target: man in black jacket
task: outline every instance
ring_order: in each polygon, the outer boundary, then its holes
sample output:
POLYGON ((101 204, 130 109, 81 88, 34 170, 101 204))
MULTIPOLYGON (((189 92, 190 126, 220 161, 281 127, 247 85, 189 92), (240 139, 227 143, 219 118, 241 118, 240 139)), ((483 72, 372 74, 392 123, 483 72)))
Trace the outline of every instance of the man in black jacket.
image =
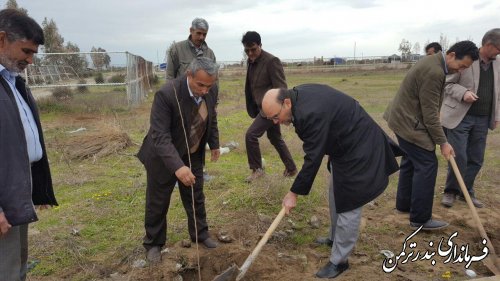
POLYGON ((0 223, 0 280, 25 280, 27 271, 28 243, 28 224, 38 220, 34 205, 57 205, 53 190, 50 171, 38 112, 32 94, 26 87, 24 81, 19 75, 33 60, 33 56, 38 50, 38 46, 44 43, 44 36, 41 27, 31 18, 13 9, 0 10, 0 144, 0 223))
POLYGON ((304 163, 291 188, 283 200, 283 205, 288 213, 295 207, 298 195, 307 195, 310 191, 315 177, 325 155, 329 156, 329 166, 332 176, 330 183, 330 206, 332 247, 330 261, 315 274, 321 278, 334 278, 348 268, 348 258, 357 240, 362 206, 374 199, 384 191, 388 184, 388 176, 397 171, 398 167, 393 150, 400 153, 398 148, 375 122, 354 99, 326 85, 312 84, 304 84, 290 90, 282 89, 273 89, 267 92, 262 103, 262 110, 265 118, 277 124, 294 125, 296 133, 303 142, 304 155, 304 163))
POLYGON ((205 154, 205 146, 207 142, 211 150, 211 161, 217 161, 220 155, 216 108, 218 100, 218 91, 216 83, 218 76, 218 65, 210 59, 205 57, 198 57, 191 62, 186 74, 176 79, 168 81, 155 95, 151 111, 150 127, 137 156, 146 168, 147 178, 145 227, 146 233, 143 244, 147 251, 147 259, 151 262, 158 262, 161 258, 160 248, 166 243, 167 216, 171 195, 178 181, 180 196, 188 218, 188 228, 191 240, 201 242, 206 248, 214 248, 218 245, 209 237, 205 206, 205 197, 203 191, 203 158, 205 154), (193 203, 195 209, 193 213, 193 203))

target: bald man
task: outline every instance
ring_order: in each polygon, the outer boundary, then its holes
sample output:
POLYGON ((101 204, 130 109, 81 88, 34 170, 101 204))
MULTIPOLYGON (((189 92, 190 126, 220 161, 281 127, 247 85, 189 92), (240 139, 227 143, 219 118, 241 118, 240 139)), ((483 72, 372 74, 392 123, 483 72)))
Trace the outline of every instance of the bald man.
POLYGON ((375 122, 354 99, 339 91, 325 85, 313 84, 304 84, 290 90, 282 89, 272 89, 265 94, 262 104, 263 117, 272 120, 275 124, 294 125, 296 133, 303 142, 304 155, 304 163, 291 188, 283 200, 287 215, 296 205, 298 195, 307 195, 310 191, 315 177, 325 155, 329 156, 328 165, 332 175, 329 187, 329 201, 331 222, 330 237, 332 245, 330 261, 315 274, 320 278, 335 278, 349 267, 348 258, 357 240, 362 206, 374 199, 383 192, 388 184, 388 177, 399 169, 394 152, 401 153, 397 145, 392 142, 375 122))

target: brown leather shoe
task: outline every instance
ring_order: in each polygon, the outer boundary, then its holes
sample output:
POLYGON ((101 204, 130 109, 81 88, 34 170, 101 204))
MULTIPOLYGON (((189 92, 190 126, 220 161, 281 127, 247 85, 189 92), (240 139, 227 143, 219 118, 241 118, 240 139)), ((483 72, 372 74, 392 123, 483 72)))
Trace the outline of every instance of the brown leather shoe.
POLYGON ((291 170, 284 169, 286 170, 283 172, 283 176, 286 177, 291 177, 295 176, 298 172, 298 170, 297 169, 291 170))
POLYGON ((247 177, 245 181, 248 183, 250 183, 259 178, 263 177, 265 174, 265 173, 261 168, 254 170, 251 175, 247 177))

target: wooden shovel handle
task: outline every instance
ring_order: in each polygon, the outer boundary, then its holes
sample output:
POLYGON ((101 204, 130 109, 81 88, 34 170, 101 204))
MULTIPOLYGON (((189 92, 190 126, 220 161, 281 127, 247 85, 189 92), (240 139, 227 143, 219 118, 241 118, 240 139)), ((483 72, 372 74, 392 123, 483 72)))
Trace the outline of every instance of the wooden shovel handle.
POLYGON ((286 211, 285 207, 283 207, 278 215, 274 220, 251 254, 248 257, 240 269, 240 272, 235 280, 238 281, 243 277, 250 266, 256 257, 260 252, 262 248, 267 242, 269 238, 274 231, 277 227, 284 216, 286 212, 286 211))
POLYGON ((476 224, 478 230, 481 237, 486 239, 487 243, 490 253, 493 257, 493 263, 494 268, 491 268, 491 266, 486 266, 496 275, 500 274, 499 268, 496 268, 496 262, 497 256, 494 248, 480 220, 479 216, 470 196, 463 179, 453 156, 450 156, 449 160, 462 192, 467 203, 472 213, 472 216, 476 224))

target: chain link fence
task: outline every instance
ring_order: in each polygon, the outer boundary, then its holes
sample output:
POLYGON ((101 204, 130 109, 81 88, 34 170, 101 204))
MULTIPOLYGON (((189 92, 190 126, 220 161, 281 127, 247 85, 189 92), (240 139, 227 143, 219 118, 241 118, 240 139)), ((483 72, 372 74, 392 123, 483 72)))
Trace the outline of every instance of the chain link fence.
POLYGON ((41 53, 36 55, 33 63, 26 68, 24 75, 28 85, 37 99, 51 96, 57 99, 64 99, 74 95, 89 93, 104 95, 117 95, 116 100, 129 106, 135 106, 141 103, 151 90, 151 81, 155 78, 153 72, 153 63, 128 52, 79 52, 77 53, 41 53))

